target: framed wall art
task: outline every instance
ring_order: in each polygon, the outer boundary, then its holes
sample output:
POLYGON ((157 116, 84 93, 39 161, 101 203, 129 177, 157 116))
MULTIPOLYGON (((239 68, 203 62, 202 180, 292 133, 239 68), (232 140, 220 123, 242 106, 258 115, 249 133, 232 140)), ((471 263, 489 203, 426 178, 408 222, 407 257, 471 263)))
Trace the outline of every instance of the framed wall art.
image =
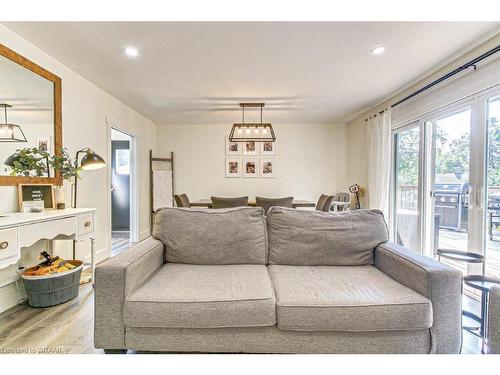
POLYGON ((239 142, 231 142, 226 136, 225 143, 225 155, 230 156, 237 156, 242 154, 243 143, 239 142))
POLYGON ((246 141, 241 143, 243 143, 243 155, 248 156, 253 156, 258 155, 258 143, 255 141, 246 141))
POLYGON ((275 176, 275 169, 276 167, 274 158, 260 158, 260 177, 263 178, 274 178, 275 176))
POLYGON ((258 172, 259 169, 258 158, 254 157, 244 157, 243 160, 242 167, 243 177, 246 178, 254 178, 258 177, 259 173, 258 172))
POLYGON ((270 156, 275 155, 275 147, 276 142, 269 142, 265 141, 267 142, 261 142, 261 146, 260 155, 265 156, 270 156))
POLYGON ((235 158, 228 157, 225 161, 225 169, 226 177, 229 178, 237 178, 241 177, 242 172, 241 171, 241 158, 235 158))

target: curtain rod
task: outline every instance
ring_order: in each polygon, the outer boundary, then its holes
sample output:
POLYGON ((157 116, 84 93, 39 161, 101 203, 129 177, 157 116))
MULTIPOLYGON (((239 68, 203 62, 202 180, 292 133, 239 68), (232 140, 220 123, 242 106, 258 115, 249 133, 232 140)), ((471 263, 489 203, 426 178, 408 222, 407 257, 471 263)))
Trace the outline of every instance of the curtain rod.
MULTIPOLYGON (((423 92, 444 81, 461 72, 471 67, 475 70, 477 69, 476 64, 481 61, 498 52, 500 52, 500 45, 498 45, 492 49, 469 61, 463 65, 448 73, 428 84, 407 96, 395 103, 389 107, 393 108, 422 93, 423 92)), ((377 114, 366 119, 365 118, 365 122, 372 118, 377 116, 377 114)), ((381 115, 384 111, 379 112, 381 115)))
POLYGON ((385 109, 381 111, 374 115, 370 116, 369 117, 365 119, 365 123, 366 122, 372 118, 374 118, 378 116, 376 115, 380 115, 384 113, 387 109, 385 109))
POLYGON ((476 64, 481 61, 494 54, 500 51, 500 45, 497 45, 496 47, 486 52, 472 60, 450 72, 423 87, 402 99, 395 103, 391 105, 391 109, 429 89, 438 84, 461 72, 462 71, 472 67, 476 70, 476 64))

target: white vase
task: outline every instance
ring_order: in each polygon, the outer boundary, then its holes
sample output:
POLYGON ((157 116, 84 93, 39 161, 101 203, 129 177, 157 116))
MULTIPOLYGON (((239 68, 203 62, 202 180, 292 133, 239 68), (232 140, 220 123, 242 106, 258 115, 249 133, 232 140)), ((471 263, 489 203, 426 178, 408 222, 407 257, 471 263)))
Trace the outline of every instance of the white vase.
POLYGON ((65 198, 64 191, 63 187, 55 187, 54 190, 54 195, 55 205, 57 209, 64 209, 65 207, 65 198))

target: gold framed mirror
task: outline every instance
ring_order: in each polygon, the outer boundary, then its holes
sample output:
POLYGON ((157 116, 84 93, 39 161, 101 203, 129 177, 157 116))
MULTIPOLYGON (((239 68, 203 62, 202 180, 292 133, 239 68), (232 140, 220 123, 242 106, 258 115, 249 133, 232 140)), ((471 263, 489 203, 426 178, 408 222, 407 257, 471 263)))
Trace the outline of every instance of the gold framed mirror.
POLYGON ((50 72, 5 46, 0 43, 0 186, 24 184, 57 184, 59 177, 59 173, 54 171, 47 165, 46 170, 20 173, 15 171, 9 164, 9 157, 21 149, 30 148, 37 148, 53 155, 60 155, 62 146, 62 97, 61 78, 50 72))

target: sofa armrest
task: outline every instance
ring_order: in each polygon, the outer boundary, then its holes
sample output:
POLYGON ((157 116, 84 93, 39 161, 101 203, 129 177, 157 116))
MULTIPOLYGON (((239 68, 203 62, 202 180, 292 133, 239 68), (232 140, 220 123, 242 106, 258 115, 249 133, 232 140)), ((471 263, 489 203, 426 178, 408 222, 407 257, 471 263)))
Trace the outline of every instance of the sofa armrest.
POLYGON ((461 272, 430 258, 415 253, 408 249, 390 242, 386 242, 378 246, 375 250, 375 265, 378 269, 405 286, 430 299, 433 307, 433 343, 436 353, 459 353, 461 348, 462 334, 462 276, 461 272))
POLYGON ((123 320, 123 306, 125 297, 138 288, 146 280, 163 265, 164 253, 164 246, 162 242, 149 237, 124 252, 97 265, 95 270, 94 313, 94 344, 95 348, 114 349, 125 349, 125 336, 123 320))
POLYGON ((488 315, 488 326, 487 331, 488 353, 500 354, 500 286, 495 284, 490 290, 489 296, 488 315))

